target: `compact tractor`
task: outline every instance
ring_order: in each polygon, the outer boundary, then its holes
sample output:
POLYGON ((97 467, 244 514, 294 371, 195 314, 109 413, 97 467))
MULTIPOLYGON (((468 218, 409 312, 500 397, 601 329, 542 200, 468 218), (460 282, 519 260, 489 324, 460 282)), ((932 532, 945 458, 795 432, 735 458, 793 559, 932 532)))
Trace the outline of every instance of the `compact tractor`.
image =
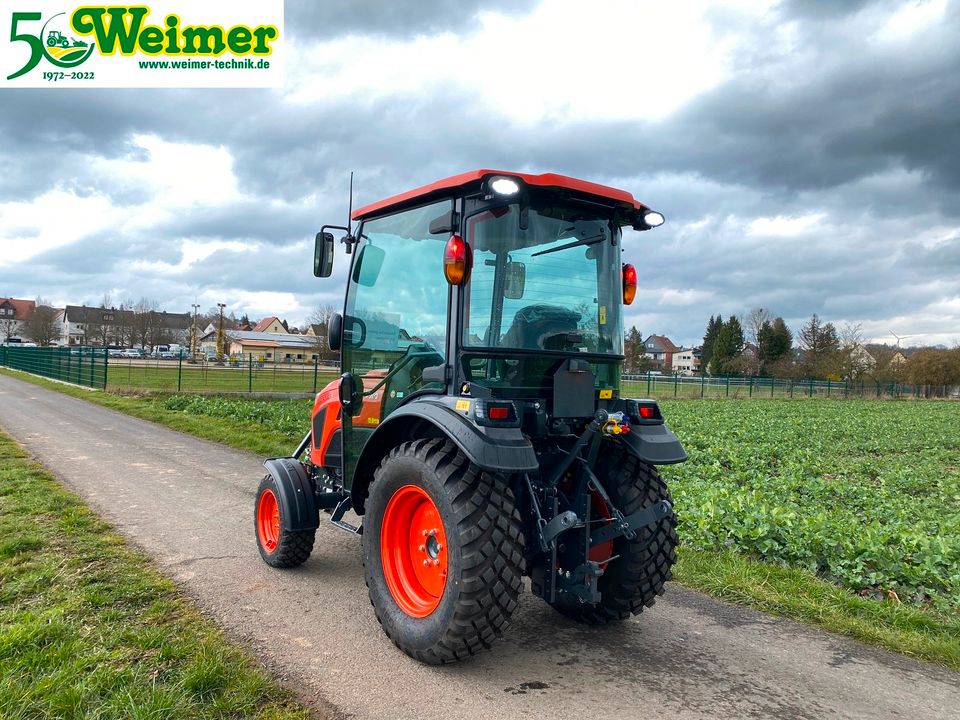
MULTIPOLYGON (((71 46, 71 41, 59 31, 51 30, 47 37, 47 44, 50 48, 58 45, 63 48, 67 48, 71 46)), ((72 39, 72 47, 87 47, 87 43, 80 40, 72 39)))
POLYGON ((345 226, 323 226, 315 242, 314 275, 331 276, 338 231, 350 262, 344 310, 329 320, 329 346, 340 353, 342 375, 316 395, 310 431, 291 457, 269 459, 255 500, 255 529, 260 555, 271 566, 288 569, 309 559, 323 512, 336 527, 361 536, 366 583, 376 615, 387 635, 408 655, 432 665, 460 660, 488 647, 506 629, 528 575, 532 591, 571 620, 598 625, 622 620, 652 605, 671 576, 677 539, 669 492, 655 466, 683 462, 688 457, 653 400, 622 397, 621 369, 624 358, 623 308, 637 297, 638 271, 621 259, 621 229, 648 230, 663 223, 663 217, 621 190, 560 175, 477 170, 459 175, 359 208, 345 226))

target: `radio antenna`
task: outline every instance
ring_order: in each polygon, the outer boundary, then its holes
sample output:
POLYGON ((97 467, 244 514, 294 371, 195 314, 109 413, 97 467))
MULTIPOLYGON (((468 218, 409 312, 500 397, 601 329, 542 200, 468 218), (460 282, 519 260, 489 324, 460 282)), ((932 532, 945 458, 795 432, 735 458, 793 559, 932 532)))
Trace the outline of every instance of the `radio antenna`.
POLYGON ((347 236, 345 240, 347 247, 347 252, 351 253, 354 240, 352 233, 352 213, 353 191, 353 180, 354 172, 350 171, 349 192, 348 215, 346 227, 347 227, 347 236))

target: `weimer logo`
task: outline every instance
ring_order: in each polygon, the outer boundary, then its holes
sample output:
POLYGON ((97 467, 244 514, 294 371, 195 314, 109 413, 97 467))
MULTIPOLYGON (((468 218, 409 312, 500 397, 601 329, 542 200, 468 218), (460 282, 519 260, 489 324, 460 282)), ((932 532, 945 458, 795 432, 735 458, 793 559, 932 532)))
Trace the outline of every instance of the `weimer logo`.
POLYGON ((281 85, 279 59, 273 55, 282 33, 283 0, 207 0, 203 3, 163 0, 146 5, 115 6, 97 5, 66 7, 63 0, 22 0, 34 8, 21 8, 9 15, 10 29, 5 47, 5 23, 0 24, 0 73, 11 85, 36 86, 52 82, 82 81, 85 86, 119 87, 260 87, 281 85), (49 13, 39 12, 37 6, 54 7, 61 11, 49 13))

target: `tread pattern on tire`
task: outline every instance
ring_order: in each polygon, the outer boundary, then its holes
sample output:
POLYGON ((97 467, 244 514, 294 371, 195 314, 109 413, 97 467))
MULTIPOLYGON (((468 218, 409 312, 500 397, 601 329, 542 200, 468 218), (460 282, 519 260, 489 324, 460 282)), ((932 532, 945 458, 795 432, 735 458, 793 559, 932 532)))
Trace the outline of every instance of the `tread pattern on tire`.
POLYGON ((424 663, 437 664, 455 662, 490 647, 504 632, 517 605, 522 586, 524 540, 520 518, 510 487, 473 465, 451 441, 444 439, 423 439, 403 444, 395 448, 384 458, 375 474, 374 483, 378 481, 387 464, 399 456, 416 457, 434 471, 449 495, 457 517, 456 526, 446 528, 447 535, 458 534, 463 546, 461 586, 457 594, 451 622, 438 642, 426 650, 404 647, 401 638, 392 636, 371 593, 371 602, 386 633, 401 650, 424 663))
MULTIPOLYGON (((621 556, 609 564, 599 583, 602 596, 601 601, 594 605, 560 601, 556 606, 560 612, 574 620, 592 625, 602 625, 628 618, 655 604, 656 598, 664 593, 666 582, 672 578, 672 567, 676 560, 677 533, 675 516, 671 516, 652 526, 638 530, 636 540, 631 541, 621 538, 615 541, 615 552, 621 556)), ((672 501, 667 487, 654 466, 643 463, 619 443, 610 443, 603 451, 595 473, 622 513, 627 516, 662 500, 672 501)))
MULTIPOLYGON (((266 553, 260 545, 258 536, 257 541, 258 548, 265 562, 276 568, 291 568, 301 565, 310 557, 315 541, 316 529, 296 531, 285 530, 281 527, 277 549, 271 554, 266 553)), ((262 481, 257 493, 257 501, 254 508, 254 522, 256 533, 257 507, 265 483, 272 485, 271 478, 268 474, 262 481)))

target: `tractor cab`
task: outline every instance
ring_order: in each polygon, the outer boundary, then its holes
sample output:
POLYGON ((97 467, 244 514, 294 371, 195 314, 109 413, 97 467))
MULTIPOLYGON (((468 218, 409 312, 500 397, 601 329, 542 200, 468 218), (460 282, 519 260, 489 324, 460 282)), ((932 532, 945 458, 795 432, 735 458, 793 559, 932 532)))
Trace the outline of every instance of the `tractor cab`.
POLYGON ((664 218, 622 190, 559 175, 478 170, 455 176, 357 209, 346 226, 323 226, 315 241, 314 275, 331 277, 336 257, 346 280, 344 310, 329 322, 329 346, 341 353, 341 376, 316 396, 310 431, 292 457, 267 460, 268 473, 258 493, 257 538, 262 558, 280 568, 301 563, 310 553, 321 510, 339 527, 362 535, 371 597, 383 627, 406 652, 427 662, 447 662, 473 652, 499 633, 515 603, 523 571, 530 575, 534 592, 568 616, 590 623, 609 622, 639 611, 661 593, 674 559, 675 525, 668 493, 654 466, 682 462, 687 456, 653 400, 624 397, 620 380, 624 353, 623 310, 637 295, 637 270, 623 259, 622 227, 644 231, 662 225, 664 218), (498 599, 464 596, 481 575, 498 599), (475 627, 476 637, 457 640, 458 627, 475 627), (362 528, 343 519, 348 509, 363 517, 362 528), (479 557, 495 565, 471 567, 479 557))

